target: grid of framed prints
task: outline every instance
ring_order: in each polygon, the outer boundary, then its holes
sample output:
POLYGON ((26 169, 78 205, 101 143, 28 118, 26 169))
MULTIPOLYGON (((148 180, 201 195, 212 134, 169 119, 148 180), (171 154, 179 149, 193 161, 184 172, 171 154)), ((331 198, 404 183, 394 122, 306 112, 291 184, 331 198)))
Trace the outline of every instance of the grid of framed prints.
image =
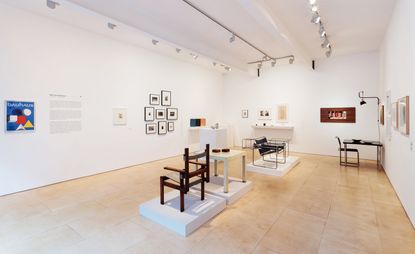
POLYGON ((158 94, 149 94, 149 106, 144 107, 144 120, 146 123, 146 134, 152 134, 165 135, 169 132, 174 132, 174 121, 178 120, 178 108, 169 107, 172 105, 171 95, 171 91, 163 90, 158 94))

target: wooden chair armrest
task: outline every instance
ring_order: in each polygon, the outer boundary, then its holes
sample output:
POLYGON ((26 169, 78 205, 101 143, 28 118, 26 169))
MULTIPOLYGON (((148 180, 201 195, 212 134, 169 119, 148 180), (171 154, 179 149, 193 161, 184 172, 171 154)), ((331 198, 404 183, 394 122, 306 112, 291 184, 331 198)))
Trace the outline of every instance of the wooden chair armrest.
POLYGON ((186 172, 182 169, 179 169, 171 167, 164 167, 165 170, 174 171, 180 173, 184 173, 186 172))
POLYGON ((202 163, 193 161, 189 161, 190 164, 193 164, 202 166, 206 166, 206 163, 202 163))

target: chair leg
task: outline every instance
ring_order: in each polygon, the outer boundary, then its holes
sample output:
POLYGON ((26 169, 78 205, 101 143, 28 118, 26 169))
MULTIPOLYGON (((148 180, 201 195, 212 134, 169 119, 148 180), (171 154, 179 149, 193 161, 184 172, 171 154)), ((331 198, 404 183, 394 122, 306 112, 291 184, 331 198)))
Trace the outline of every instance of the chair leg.
POLYGON ((340 149, 339 154, 339 165, 342 166, 342 152, 340 149))
POLYGON ((201 200, 204 200, 205 196, 205 181, 204 174, 202 174, 201 190, 201 200))
POLYGON ((357 164, 359 168, 360 165, 360 161, 359 150, 357 153, 357 164))
POLYGON ((160 204, 163 205, 164 205, 164 177, 162 176, 160 176, 160 204))
POLYGON ((183 212, 184 210, 184 192, 182 189, 180 192, 180 211, 183 212))

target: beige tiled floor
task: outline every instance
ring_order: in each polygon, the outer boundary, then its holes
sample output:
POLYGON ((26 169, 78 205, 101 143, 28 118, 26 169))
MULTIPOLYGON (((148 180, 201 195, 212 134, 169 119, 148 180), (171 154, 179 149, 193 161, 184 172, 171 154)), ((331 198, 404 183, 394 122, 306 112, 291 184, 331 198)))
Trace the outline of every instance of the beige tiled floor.
MULTIPOLYGON (((179 157, 159 161, 11 195, 0 198, 0 253, 187 253, 347 253, 415 253, 415 232, 384 172, 377 170, 374 162, 364 161, 360 169, 339 167, 337 158, 321 156, 299 154, 302 162, 282 179, 248 172, 248 178, 254 182, 253 190, 186 239, 138 215, 138 204, 159 195, 159 178, 163 166, 180 166, 181 162, 179 157)), ((230 162, 231 176, 240 176, 240 161, 230 162)))

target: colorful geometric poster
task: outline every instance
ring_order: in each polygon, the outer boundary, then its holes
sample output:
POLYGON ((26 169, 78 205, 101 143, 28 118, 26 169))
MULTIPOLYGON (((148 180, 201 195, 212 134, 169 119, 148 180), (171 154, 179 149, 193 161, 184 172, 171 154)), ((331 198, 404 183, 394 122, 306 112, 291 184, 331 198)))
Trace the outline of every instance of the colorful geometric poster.
POLYGON ((33 131, 35 128, 35 102, 11 101, 6 101, 6 131, 8 132, 29 131, 33 131))

